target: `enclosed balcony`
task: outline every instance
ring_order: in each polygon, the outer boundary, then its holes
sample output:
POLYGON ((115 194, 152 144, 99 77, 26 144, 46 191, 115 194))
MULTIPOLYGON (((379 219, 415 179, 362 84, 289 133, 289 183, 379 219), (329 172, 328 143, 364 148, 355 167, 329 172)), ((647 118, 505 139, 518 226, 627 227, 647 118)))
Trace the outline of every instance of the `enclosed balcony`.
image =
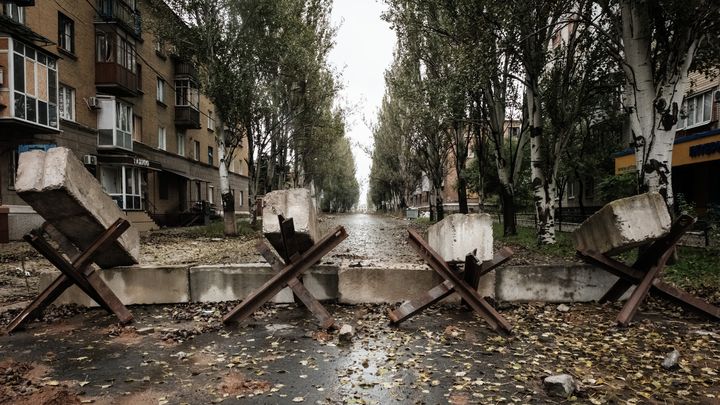
POLYGON ((0 34, 0 99, 0 134, 18 134, 55 133, 59 130, 58 107, 58 82, 57 57, 42 50, 35 46, 8 35, 0 34))
POLYGON ((113 30, 107 31, 97 30, 96 35, 96 59, 95 80, 96 88, 101 92, 121 96, 136 96, 138 92, 138 76, 134 41, 113 30))
POLYGON ((199 89, 197 83, 193 80, 189 78, 175 79, 175 92, 176 96, 175 105, 175 126, 182 129, 201 129, 201 125, 199 107, 199 89))
POLYGON ((96 5, 98 13, 98 22, 111 23, 115 23, 134 36, 139 40, 142 32, 142 20, 139 10, 132 5, 128 3, 128 0, 96 0, 96 5))

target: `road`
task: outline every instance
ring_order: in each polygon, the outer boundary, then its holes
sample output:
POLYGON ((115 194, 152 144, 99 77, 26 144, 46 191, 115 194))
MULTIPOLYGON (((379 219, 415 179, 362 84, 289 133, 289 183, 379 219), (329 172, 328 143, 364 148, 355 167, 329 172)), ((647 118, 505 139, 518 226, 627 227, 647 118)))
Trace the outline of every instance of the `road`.
POLYGON ((352 214, 330 215, 322 218, 321 227, 323 234, 338 225, 344 226, 349 236, 333 251, 329 257, 333 262, 339 261, 355 265, 359 263, 364 267, 389 263, 410 263, 419 262, 420 258, 406 242, 408 222, 387 216, 370 214, 354 213, 352 214))

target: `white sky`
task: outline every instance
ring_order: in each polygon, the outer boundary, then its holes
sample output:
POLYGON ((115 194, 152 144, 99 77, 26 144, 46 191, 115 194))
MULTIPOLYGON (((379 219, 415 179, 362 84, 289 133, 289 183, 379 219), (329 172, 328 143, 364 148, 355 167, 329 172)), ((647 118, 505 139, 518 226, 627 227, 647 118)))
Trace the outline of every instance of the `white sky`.
POLYGON ((347 133, 351 140, 356 163, 358 180, 361 186, 360 205, 365 205, 368 188, 368 180, 371 164, 371 158, 363 149, 372 150, 372 133, 367 123, 376 122, 376 115, 384 93, 384 71, 392 63, 392 55, 395 45, 395 35, 388 24, 381 19, 381 14, 387 7, 381 0, 334 0, 332 15, 332 24, 338 28, 335 46, 329 56, 329 60, 342 74, 343 90, 341 95, 343 104, 350 106, 352 112, 347 121, 347 133))

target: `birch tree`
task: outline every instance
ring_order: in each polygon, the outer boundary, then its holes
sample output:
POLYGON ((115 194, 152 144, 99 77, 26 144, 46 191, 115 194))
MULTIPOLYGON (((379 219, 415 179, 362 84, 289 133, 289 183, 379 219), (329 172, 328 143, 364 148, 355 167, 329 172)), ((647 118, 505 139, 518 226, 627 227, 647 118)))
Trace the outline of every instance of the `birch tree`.
POLYGON ((690 86, 689 73, 693 70, 703 70, 720 62, 717 51, 720 34, 720 2, 713 0, 604 0, 596 2, 608 17, 605 43, 610 54, 618 60, 625 79, 623 106, 628 117, 635 157, 640 192, 655 191, 663 195, 667 205, 672 209, 674 202, 672 187, 672 152, 679 118, 688 112, 682 110, 682 102, 690 86))

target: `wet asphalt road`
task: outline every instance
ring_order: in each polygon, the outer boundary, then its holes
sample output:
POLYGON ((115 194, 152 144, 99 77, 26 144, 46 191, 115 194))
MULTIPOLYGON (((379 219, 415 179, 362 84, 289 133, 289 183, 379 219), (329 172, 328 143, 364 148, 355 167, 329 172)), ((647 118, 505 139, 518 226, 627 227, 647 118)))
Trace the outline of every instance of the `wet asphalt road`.
POLYGON ((323 234, 338 225, 344 226, 349 236, 328 256, 332 261, 342 261, 348 264, 360 264, 365 267, 387 263, 413 263, 422 261, 406 241, 409 221, 402 220, 384 215, 354 213, 352 214, 331 215, 323 217, 320 228, 323 234))

